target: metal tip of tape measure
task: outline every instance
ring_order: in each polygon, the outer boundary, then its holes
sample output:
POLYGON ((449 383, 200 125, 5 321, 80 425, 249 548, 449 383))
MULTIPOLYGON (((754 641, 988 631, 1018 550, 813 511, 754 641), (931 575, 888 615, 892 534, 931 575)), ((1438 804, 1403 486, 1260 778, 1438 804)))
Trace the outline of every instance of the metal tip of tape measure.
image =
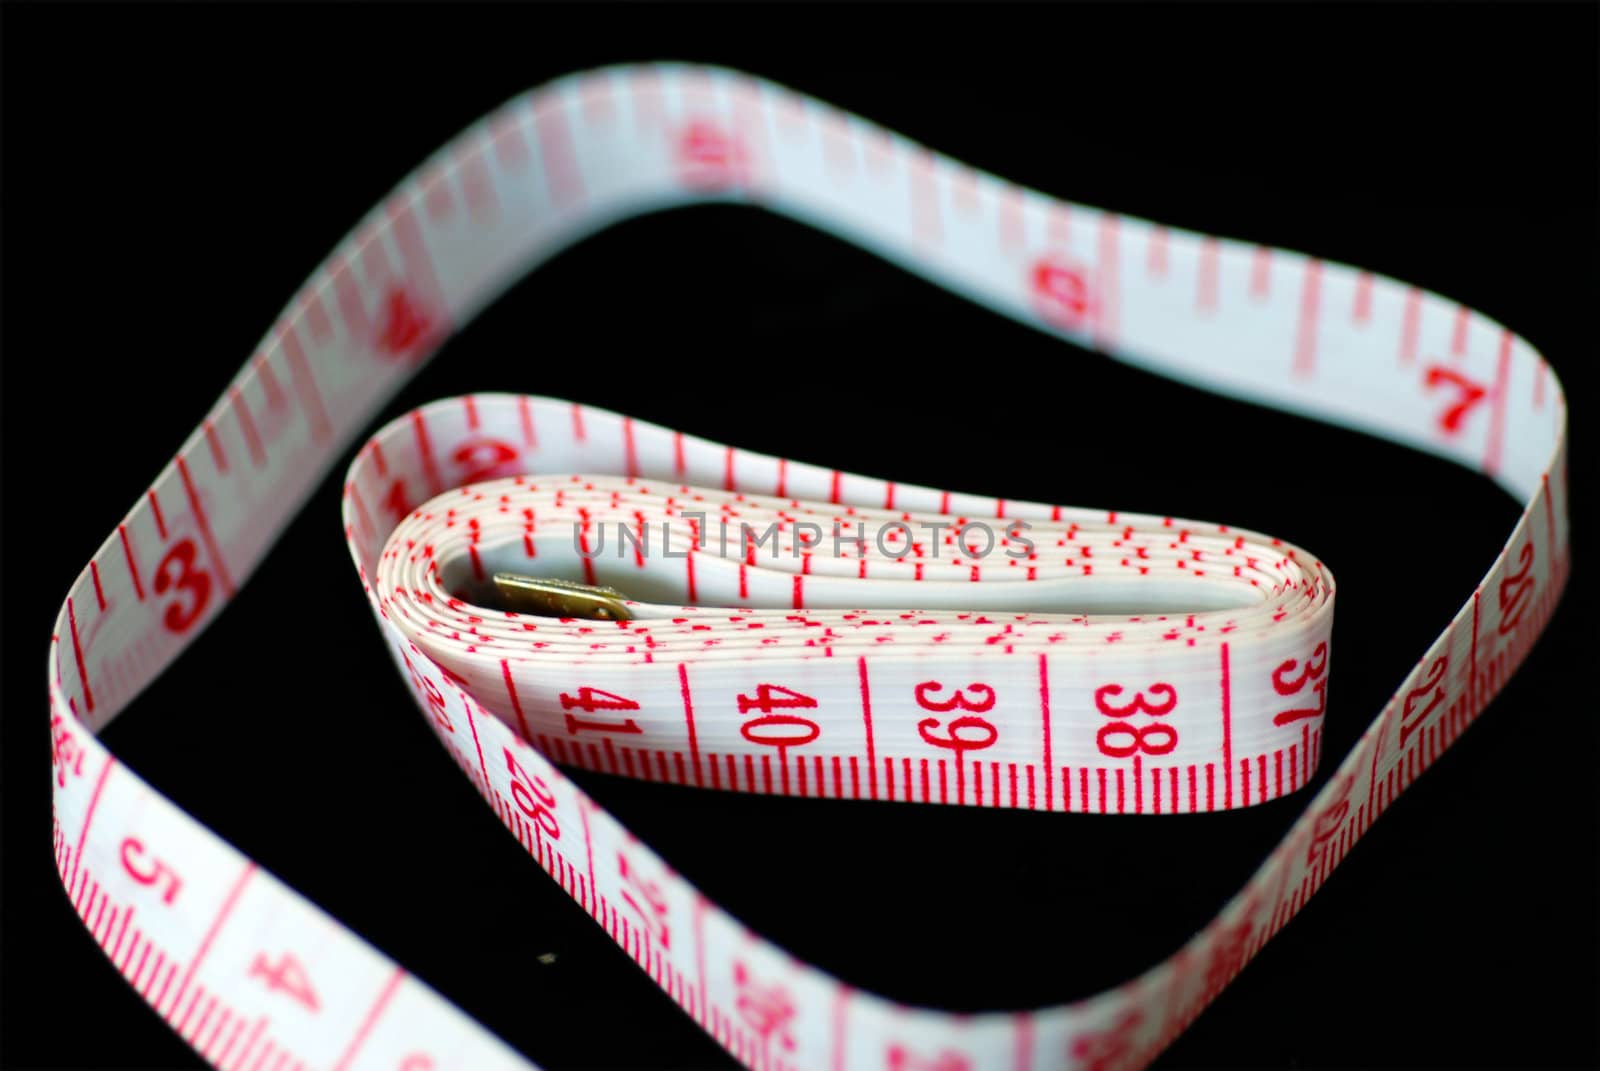
POLYGON ((612 588, 588 585, 560 579, 530 577, 518 574, 497 572, 493 576, 493 584, 501 609, 542 616, 610 621, 629 621, 634 615, 625 603, 625 596, 612 588))

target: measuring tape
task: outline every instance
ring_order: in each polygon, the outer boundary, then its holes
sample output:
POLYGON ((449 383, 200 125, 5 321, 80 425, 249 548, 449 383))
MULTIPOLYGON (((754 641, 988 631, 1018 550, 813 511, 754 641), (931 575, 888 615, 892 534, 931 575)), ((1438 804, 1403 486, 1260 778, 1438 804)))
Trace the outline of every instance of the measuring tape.
POLYGON ((754 204, 819 226, 1006 315, 1167 376, 1437 453, 1492 477, 1524 507, 1493 566, 1258 871, 1212 922, 1169 958, 1118 988, 1062 1007, 956 1016, 862 993, 787 954, 707 900, 562 773, 561 764, 715 790, 1112 814, 1174 814, 1248 807, 1301 789, 1318 766, 1330 660, 1333 576, 1306 550, 1222 525, 1002 500, 894 483, 744 451, 601 410, 547 398, 484 394, 430 404, 382 428, 355 454, 343 493, 347 544, 388 648, 439 739, 523 846, 691 1016, 746 1066, 906 1071, 1141 1067, 1162 1050, 1297 911, 1375 818, 1461 733, 1521 663, 1558 600, 1568 568, 1565 401, 1548 364, 1514 334, 1459 304, 1364 271, 1057 201, 989 176, 783 87, 721 69, 656 64, 575 74, 510 102, 433 157, 374 210, 300 291, 221 398, 77 579, 58 618, 49 657, 56 858, 69 899, 117 969, 203 1058, 222 1069, 528 1067, 524 1058, 120 766, 94 736, 198 635, 229 600, 342 449, 448 334, 535 263, 613 221, 706 200, 754 204))

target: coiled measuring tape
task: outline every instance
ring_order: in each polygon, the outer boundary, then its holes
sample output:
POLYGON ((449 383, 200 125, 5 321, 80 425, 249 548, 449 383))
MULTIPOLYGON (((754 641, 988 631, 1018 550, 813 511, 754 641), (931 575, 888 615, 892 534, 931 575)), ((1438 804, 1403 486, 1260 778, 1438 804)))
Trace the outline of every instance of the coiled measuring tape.
POLYGON ((820 226, 1005 314, 1166 376, 1375 434, 1476 468, 1524 504, 1497 560, 1267 860, 1217 917, 1168 959, 1114 990, 1062 1007, 956 1016, 860 992, 785 953, 708 901, 561 773, 562 764, 718 790, 1117 814, 1175 814, 1250 806, 1304 787, 1319 762, 1333 600, 1332 575, 1307 551, 1222 525, 1023 503, 904 485, 742 451, 592 408, 538 397, 479 395, 428 405, 378 431, 354 457, 343 492, 347 543, 384 638, 436 735, 519 841, 688 1014, 747 1066, 780 1068, 1126 1068, 1149 1062, 1292 916, 1390 802, 1453 741, 1516 670, 1558 601, 1568 566, 1565 400, 1546 362, 1510 331, 1455 303, 1364 271, 1059 202, 979 172, 813 100, 734 71, 663 65, 586 71, 515 99, 438 153, 373 211, 299 292, 232 384, 72 586, 49 651, 56 859, 69 899, 117 969, 206 1061, 227 1069, 525 1067, 526 1060, 120 766, 94 736, 219 613, 342 448, 452 330, 535 262, 615 220, 707 199, 755 204, 820 226))

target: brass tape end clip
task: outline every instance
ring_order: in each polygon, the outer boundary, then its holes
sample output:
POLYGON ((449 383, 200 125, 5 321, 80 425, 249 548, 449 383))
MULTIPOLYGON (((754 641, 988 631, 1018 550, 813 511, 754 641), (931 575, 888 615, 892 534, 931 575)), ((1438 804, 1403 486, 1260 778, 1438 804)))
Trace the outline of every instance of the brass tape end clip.
POLYGON ((609 621, 628 621, 635 617, 625 603, 625 596, 612 588, 588 585, 560 579, 530 577, 518 574, 496 572, 493 576, 493 585, 500 598, 502 609, 541 616, 609 621))

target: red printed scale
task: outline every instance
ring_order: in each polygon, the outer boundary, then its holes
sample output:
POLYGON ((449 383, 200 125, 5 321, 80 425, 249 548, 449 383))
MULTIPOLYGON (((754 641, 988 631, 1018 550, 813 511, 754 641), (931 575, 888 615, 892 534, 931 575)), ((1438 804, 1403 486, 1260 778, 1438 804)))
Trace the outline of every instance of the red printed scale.
POLYGON ((1453 459, 1494 479, 1525 507, 1496 562, 1273 853, 1220 915, 1170 958, 1114 990, 1064 1007, 954 1017, 857 991, 786 954, 709 902, 562 774, 561 764, 731 791, 1119 814, 1171 814, 1249 806, 1302 788, 1318 765, 1330 656, 1333 578, 1304 550, 1219 525, 1007 501, 887 482, 742 451, 596 409, 538 397, 483 395, 433 403, 382 429, 358 452, 343 490, 347 543, 383 634, 436 734, 520 842, 680 1005, 744 1064, 764 1068, 1131 1068, 1151 1061, 1296 911, 1388 804, 1459 735, 1512 674, 1546 623, 1568 572, 1565 403, 1551 369, 1527 343, 1472 310, 1368 272, 1059 202, 974 170, 813 100, 734 71, 643 65, 576 74, 514 100, 433 157, 366 219, 302 289, 227 391, 73 585, 49 652, 57 863, 70 899, 117 969, 206 1061, 226 1069, 515 1067, 528 1061, 121 767, 94 736, 215 617, 344 447, 450 331, 537 261, 622 217, 706 199, 751 203, 816 224, 1007 315, 1176 379, 1357 429, 1453 459), (516 615, 466 601, 496 570, 609 584, 627 596, 631 621, 595 621, 516 615), (834 524, 865 541, 834 546, 834 524))

